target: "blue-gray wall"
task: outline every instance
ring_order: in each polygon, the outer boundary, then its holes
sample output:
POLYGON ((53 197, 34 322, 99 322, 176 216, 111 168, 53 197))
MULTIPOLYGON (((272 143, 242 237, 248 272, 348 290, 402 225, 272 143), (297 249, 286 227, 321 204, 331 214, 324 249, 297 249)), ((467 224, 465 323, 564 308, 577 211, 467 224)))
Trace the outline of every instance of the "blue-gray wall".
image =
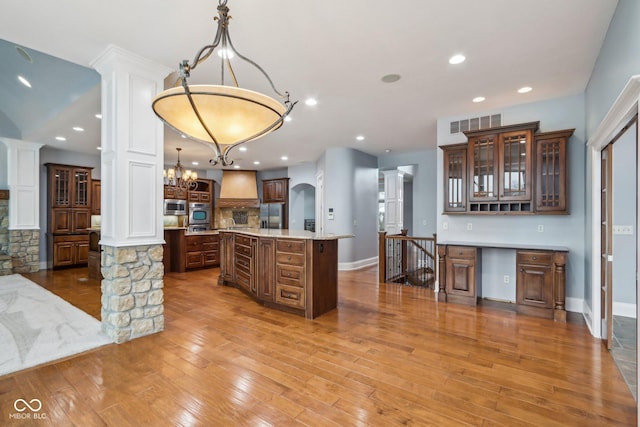
MULTIPOLYGON (((586 244, 584 236, 585 222, 585 173, 584 94, 504 108, 498 111, 483 112, 479 115, 501 113, 503 125, 540 121, 540 132, 576 128, 567 146, 568 169, 568 201, 570 215, 513 215, 497 216, 467 215, 438 215, 438 240, 477 242, 535 244, 569 247, 569 254, 567 264, 567 297, 575 300, 567 302, 569 308, 581 312, 584 291, 586 244), (544 232, 538 233, 538 225, 543 225, 544 232), (472 223, 472 231, 467 231, 467 223, 472 223), (448 222, 448 230, 443 229, 443 222, 448 222)), ((511 301, 515 300, 515 259, 512 251, 498 250, 483 250, 482 297, 511 301), (508 275, 510 283, 504 284, 503 275, 508 275)), ((438 119, 438 145, 466 142, 464 134, 450 135, 450 121, 471 117, 462 115, 438 119)), ((437 200, 437 212, 443 212, 442 152, 438 149, 437 200)), ((472 117, 478 117, 477 111, 472 117)))
POLYGON ((8 150, 5 144, 0 142, 0 189, 8 189, 8 150))
MULTIPOLYGON (((640 10, 640 2, 636 0, 619 0, 618 4, 585 92, 586 130, 587 139, 591 137, 629 80, 631 76, 640 74, 640 10)), ((586 304, 594 315, 598 317, 599 308, 594 308, 592 298, 591 268, 593 260, 599 258, 600 254, 592 254, 589 249, 585 260, 586 276, 584 297, 586 304)), ((587 210, 585 236, 590 245, 591 238, 600 238, 591 234, 593 221, 599 221, 599 216, 593 219, 592 214, 600 215, 587 210)), ((590 179, 587 179, 586 200, 587 206, 591 206, 591 190, 590 179)), ((587 177, 591 176, 591 159, 587 157, 587 177)))
POLYGON ((318 161, 317 170, 324 175, 324 192, 325 232, 337 234, 353 234, 355 238, 339 240, 339 263, 353 263, 377 257, 377 201, 378 181, 377 158, 362 152, 348 148, 329 148, 318 161), (329 207, 334 209, 334 220, 328 220, 327 216, 329 207))

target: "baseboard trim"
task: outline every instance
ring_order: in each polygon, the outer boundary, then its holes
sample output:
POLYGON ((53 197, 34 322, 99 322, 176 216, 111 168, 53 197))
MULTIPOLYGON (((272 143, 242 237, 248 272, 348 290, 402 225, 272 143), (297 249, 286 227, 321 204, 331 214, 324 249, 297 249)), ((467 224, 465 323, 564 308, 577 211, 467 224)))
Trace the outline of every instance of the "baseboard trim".
POLYGON ((637 311, 636 304, 623 303, 613 301, 613 315, 631 318, 637 318, 637 311))
POLYGON ((583 299, 583 309, 582 311, 585 322, 592 336, 597 337, 595 338, 600 338, 600 336, 598 336, 594 333, 593 324, 592 325, 593 320, 593 316, 590 308, 587 304, 583 299))
POLYGON ((372 258, 361 260, 353 262, 343 263, 338 263, 338 271, 347 271, 356 270, 378 264, 378 256, 372 258))
POLYGON ((585 312, 584 311, 584 299, 580 298, 576 298, 568 297, 565 300, 565 307, 566 311, 581 313, 585 312))

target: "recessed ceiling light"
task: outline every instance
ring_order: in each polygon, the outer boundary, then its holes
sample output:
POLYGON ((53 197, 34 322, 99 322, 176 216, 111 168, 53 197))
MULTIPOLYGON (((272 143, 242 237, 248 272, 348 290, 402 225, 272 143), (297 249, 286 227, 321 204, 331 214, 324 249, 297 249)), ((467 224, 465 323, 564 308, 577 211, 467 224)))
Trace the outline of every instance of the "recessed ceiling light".
POLYGON ((28 62, 32 64, 33 60, 29 53, 23 48, 19 46, 15 46, 15 48, 19 55, 28 62))
POLYGON ((382 82, 388 83, 392 83, 397 81, 400 80, 401 76, 398 74, 387 74, 381 78, 382 82))
POLYGON ((361 141, 362 141, 366 138, 362 135, 358 135, 357 137, 356 135, 356 140, 361 141))
POLYGON ((200 162, 194 161, 193 160, 192 165, 196 166, 200 164, 198 163, 200 162))
POLYGON ((82 132, 85 130, 82 127, 76 126, 72 128, 74 131, 80 132, 82 132))
POLYGON ((66 141, 66 138, 62 136, 56 136, 55 139, 59 141, 66 141))
POLYGON ((313 106, 317 105, 317 100, 313 98, 309 98, 305 100, 305 104, 308 106, 313 106))
POLYGON ((253 163, 254 165, 258 165, 261 163, 258 161, 254 161, 253 163))
POLYGON ((102 115, 98 113, 99 114, 95 114, 95 117, 98 119, 102 119, 102 115))
POLYGON ((532 92, 532 87, 526 86, 525 86, 518 89, 518 93, 522 93, 521 94, 530 92, 531 90, 532 92))
POLYGON ((102 148, 103 147, 99 146, 95 148, 97 148, 97 150, 102 150, 102 148))
POLYGON ((479 103, 485 101, 486 98, 482 96, 478 96, 478 97, 473 98, 472 102, 477 103, 479 103))
POLYGON ((385 149, 385 153, 388 153, 392 151, 389 149, 385 149))
POLYGON ((238 165, 234 165, 234 169, 240 169, 240 166, 238 165))
POLYGON ((284 120, 285 122, 289 122, 293 119, 289 116, 286 116, 284 120))
POLYGON ((248 151, 247 150, 247 147, 243 146, 242 146, 237 150, 244 152, 248 151))
POLYGON ((287 161, 288 159, 288 157, 286 156, 282 156, 281 159, 283 161, 287 161))
POLYGON ((186 139, 187 138, 186 135, 182 134, 181 137, 181 138, 186 139))
POLYGON ((29 81, 24 77, 20 75, 17 76, 17 77, 20 82, 25 86, 29 88, 31 88, 32 87, 29 81))
POLYGON ((456 65, 461 63, 465 61, 466 59, 467 58, 463 55, 461 54, 456 54, 449 59, 449 63, 453 65, 456 65))

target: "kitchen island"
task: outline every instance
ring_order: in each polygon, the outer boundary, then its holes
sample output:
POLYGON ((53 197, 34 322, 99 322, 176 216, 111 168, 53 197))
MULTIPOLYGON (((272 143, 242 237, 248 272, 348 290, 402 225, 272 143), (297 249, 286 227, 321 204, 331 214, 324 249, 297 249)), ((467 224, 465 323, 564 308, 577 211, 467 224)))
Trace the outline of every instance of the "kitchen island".
POLYGON ((219 231, 220 241, 220 273, 218 283, 239 288, 256 300, 267 306, 305 316, 310 319, 317 317, 337 307, 338 255, 338 239, 353 236, 316 233, 302 230, 258 229, 232 229, 219 231))

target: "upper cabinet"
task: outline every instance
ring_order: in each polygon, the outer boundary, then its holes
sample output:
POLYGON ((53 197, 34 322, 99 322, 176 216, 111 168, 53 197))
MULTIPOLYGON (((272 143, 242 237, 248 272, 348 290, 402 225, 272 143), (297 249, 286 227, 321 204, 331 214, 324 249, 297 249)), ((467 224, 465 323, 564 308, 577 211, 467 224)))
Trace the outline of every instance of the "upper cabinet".
POLYGON ((288 184, 289 178, 281 178, 279 179, 263 180, 263 198, 262 203, 288 203, 288 184))
POLYGON ((50 195, 50 205, 54 208, 90 208, 90 203, 91 172, 91 168, 78 167, 54 164, 47 164, 49 173, 50 195))
POLYGON ((574 130, 570 130, 542 133, 537 133, 539 121, 520 124, 466 132, 468 143, 445 146, 441 147, 443 151, 444 213, 500 214, 545 213, 567 213, 566 196, 566 143, 574 130))
POLYGON ((197 180, 197 187, 193 190, 189 190, 187 199, 189 202, 210 203, 214 199, 213 195, 214 189, 214 185, 215 181, 203 179, 197 180))
POLYGON ((101 180, 92 179, 91 192, 91 215, 101 215, 101 180))

